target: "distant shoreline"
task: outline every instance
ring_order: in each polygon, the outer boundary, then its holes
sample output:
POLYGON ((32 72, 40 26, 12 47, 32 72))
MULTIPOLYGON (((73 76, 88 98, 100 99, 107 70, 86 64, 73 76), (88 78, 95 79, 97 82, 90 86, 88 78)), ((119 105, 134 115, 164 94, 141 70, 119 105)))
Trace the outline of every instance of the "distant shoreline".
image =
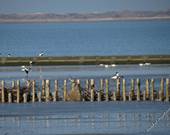
POLYGON ((120 18, 98 18, 90 19, 92 18, 88 19, 22 19, 16 20, 18 19, 1 19, 0 17, 0 21, 1 25, 3 23, 72 23, 76 22, 74 23, 89 22, 98 22, 113 21, 138 21, 153 20, 170 20, 170 16, 165 16, 163 17, 126 17, 122 18, 124 17, 120 18))
POLYGON ((136 20, 161 20, 170 19, 170 10, 166 10, 168 11, 112 11, 100 13, 68 13, 64 14, 50 13, 0 13, 0 23, 60 23, 67 22, 65 23, 74 22, 91 22, 110 21, 117 21, 136 20))

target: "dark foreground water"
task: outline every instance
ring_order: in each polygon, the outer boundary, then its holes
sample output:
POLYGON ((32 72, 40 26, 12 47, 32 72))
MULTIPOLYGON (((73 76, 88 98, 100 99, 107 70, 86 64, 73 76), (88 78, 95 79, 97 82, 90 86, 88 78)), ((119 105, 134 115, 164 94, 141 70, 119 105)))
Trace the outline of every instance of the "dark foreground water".
POLYGON ((168 135, 170 132, 170 103, 152 102, 99 102, 63 102, 57 102, 55 103, 47 103, 25 104, 0 104, 0 131, 1 135, 59 135, 63 134, 72 135, 96 135, 100 134, 105 135, 109 134, 114 135, 141 135, 145 134, 150 135, 168 135))

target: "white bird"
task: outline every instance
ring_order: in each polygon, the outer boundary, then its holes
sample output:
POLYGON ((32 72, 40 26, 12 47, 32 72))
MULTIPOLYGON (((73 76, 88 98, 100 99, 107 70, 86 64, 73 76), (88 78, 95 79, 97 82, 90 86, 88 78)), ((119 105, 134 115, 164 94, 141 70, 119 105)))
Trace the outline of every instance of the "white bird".
POLYGON ((45 55, 44 54, 42 51, 40 54, 39 52, 39 55, 40 57, 45 55))
POLYGON ((32 61, 29 61, 29 65, 30 63, 29 67, 23 66, 25 65, 21 66, 21 71, 25 72, 28 78, 28 75, 31 70, 32 65, 32 61))
POLYGON ((99 66, 104 66, 104 64, 99 64, 99 66))
POLYGON ((114 80, 117 79, 122 78, 124 76, 120 76, 119 72, 116 72, 115 75, 114 75, 110 78, 114 80))
POLYGON ((115 64, 110 65, 113 67, 114 67, 117 65, 115 64))
POLYGON ((139 63, 139 66, 143 66, 144 64, 143 63, 139 63))
POLYGON ((148 66, 152 64, 150 63, 145 63, 144 65, 148 66))
POLYGON ((24 66, 21 66, 21 70, 24 71, 28 76, 29 71, 30 73, 31 67, 28 68, 24 66))
POLYGON ((105 68, 108 68, 110 66, 108 65, 104 65, 105 68))
POLYGON ((11 57, 11 54, 6 55, 9 57, 11 57))

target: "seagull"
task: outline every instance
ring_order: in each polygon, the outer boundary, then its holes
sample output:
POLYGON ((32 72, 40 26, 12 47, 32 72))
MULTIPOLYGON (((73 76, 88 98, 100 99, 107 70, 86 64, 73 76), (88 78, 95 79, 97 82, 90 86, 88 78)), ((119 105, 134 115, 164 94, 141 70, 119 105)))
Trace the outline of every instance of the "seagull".
POLYGON ((145 63, 144 65, 148 66, 152 64, 150 63, 145 63))
POLYGON ((113 67, 114 67, 117 65, 115 64, 110 65, 113 67))
POLYGON ((139 66, 143 66, 144 64, 143 63, 139 63, 139 66))
POLYGON ((39 52, 39 55, 40 57, 45 55, 44 54, 42 51, 40 54, 39 52))
POLYGON ((114 75, 110 78, 114 80, 117 79, 122 78, 124 76, 120 76, 119 72, 116 72, 115 75, 114 75))
POLYGON ((105 68, 108 68, 110 66, 108 65, 104 65, 105 68))
POLYGON ((11 54, 6 55, 9 57, 11 57, 11 54))

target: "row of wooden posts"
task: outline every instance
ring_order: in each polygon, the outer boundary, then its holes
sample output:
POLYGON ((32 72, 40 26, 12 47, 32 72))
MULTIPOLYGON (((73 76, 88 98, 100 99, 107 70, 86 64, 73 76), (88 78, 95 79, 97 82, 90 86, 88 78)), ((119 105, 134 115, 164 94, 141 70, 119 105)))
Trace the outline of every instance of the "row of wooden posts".
POLYGON ((49 102, 54 101, 52 102, 61 101, 92 101, 90 102, 97 101, 147 101, 145 100, 154 101, 165 101, 169 102, 170 100, 170 85, 169 78, 166 79, 166 87, 165 85, 166 90, 164 90, 164 85, 165 79, 162 78, 160 81, 160 86, 159 90, 155 90, 155 89, 154 85, 155 81, 154 79, 148 80, 150 79, 146 79, 146 83, 145 81, 146 86, 144 90, 141 90, 141 86, 140 88, 141 83, 140 79, 131 79, 131 86, 130 90, 127 91, 126 84, 126 79, 117 79, 116 82, 116 90, 114 91, 110 91, 109 84, 109 80, 107 79, 101 79, 100 81, 100 85, 99 89, 95 88, 95 81, 94 79, 86 80, 85 88, 81 88, 80 80, 72 80, 71 85, 71 90, 68 90, 67 84, 69 80, 64 80, 63 85, 62 92, 62 96, 59 95, 59 89, 58 80, 55 80, 54 91, 55 92, 51 93, 50 86, 50 80, 42 80, 42 89, 37 91, 36 86, 36 81, 34 80, 28 80, 26 84, 26 86, 20 86, 20 82, 19 80, 15 81, 12 81, 12 84, 11 89, 5 87, 5 81, 1 80, 0 95, 1 103, 6 103, 4 102, 10 103, 14 102, 15 103, 39 102, 49 102))

